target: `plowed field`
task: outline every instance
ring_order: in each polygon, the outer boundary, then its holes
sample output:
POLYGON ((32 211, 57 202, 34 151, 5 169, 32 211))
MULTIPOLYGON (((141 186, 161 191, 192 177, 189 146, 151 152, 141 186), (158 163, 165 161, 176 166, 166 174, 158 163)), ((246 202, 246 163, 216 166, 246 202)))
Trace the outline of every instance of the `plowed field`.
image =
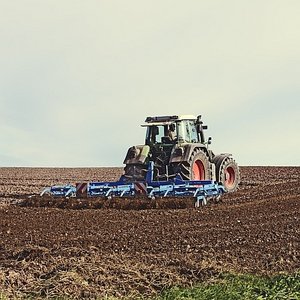
POLYGON ((212 203, 199 209, 192 208, 176 209, 128 209, 124 210, 107 208, 90 209, 88 205, 52 205, 45 207, 31 202, 32 206, 20 207, 19 202, 24 196, 40 192, 43 187, 53 184, 74 182, 85 180, 116 180, 123 170, 117 168, 65 169, 0 168, 0 291, 11 297, 49 297, 63 295, 72 298, 94 298, 108 294, 117 296, 141 294, 149 295, 175 285, 187 286, 200 281, 212 279, 222 271, 263 274, 273 274, 281 271, 292 272, 300 269, 300 167, 241 167, 242 180, 238 191, 224 196, 220 203, 212 203))

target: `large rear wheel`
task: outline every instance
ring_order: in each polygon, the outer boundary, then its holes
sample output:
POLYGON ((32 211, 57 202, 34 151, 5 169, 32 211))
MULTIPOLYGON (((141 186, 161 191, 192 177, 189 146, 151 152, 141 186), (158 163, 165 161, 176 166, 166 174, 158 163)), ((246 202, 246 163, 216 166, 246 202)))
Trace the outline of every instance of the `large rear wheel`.
POLYGON ((213 177, 212 176, 210 168, 209 160, 206 154, 201 150, 197 148, 192 152, 192 153, 188 161, 182 162, 174 167, 175 173, 180 174, 183 180, 209 180, 213 177))

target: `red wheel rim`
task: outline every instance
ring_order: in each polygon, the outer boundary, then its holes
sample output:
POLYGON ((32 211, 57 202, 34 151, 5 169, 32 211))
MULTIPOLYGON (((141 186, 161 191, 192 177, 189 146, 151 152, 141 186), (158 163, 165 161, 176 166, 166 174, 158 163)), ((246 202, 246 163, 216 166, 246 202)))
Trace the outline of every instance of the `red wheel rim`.
POLYGON ((193 179, 196 180, 204 180, 205 178, 205 171, 204 166, 202 162, 203 161, 198 160, 194 162, 193 167, 193 179))
POLYGON ((234 185, 235 179, 235 172, 233 168, 231 167, 227 167, 225 171, 225 185, 228 187, 232 187, 234 185))

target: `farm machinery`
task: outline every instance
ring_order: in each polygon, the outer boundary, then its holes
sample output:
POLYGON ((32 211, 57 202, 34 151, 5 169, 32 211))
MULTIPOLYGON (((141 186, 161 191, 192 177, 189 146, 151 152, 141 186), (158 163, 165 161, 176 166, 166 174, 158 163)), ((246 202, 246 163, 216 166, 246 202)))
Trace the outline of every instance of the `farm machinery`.
POLYGON ((201 116, 183 115, 185 116, 167 116, 147 117, 143 125, 146 129, 145 144, 129 147, 124 162, 124 173, 118 181, 112 182, 84 182, 73 185, 57 186, 48 187, 42 191, 41 196, 48 195, 56 197, 67 197, 88 198, 99 197, 109 199, 116 197, 124 198, 144 197, 150 199, 170 197, 194 197, 195 205, 206 204, 209 198, 219 198, 223 193, 236 191, 239 183, 240 175, 238 166, 229 153, 216 155, 209 148, 211 138, 205 139, 204 131, 208 127, 202 123, 201 116))

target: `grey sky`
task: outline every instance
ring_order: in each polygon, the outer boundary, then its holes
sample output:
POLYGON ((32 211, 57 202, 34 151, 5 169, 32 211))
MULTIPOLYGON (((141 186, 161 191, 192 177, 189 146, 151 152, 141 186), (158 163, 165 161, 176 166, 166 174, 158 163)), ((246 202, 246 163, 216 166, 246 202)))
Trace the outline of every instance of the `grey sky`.
POLYGON ((212 149, 216 152, 232 152, 240 165, 299 165, 300 131, 299 119, 300 111, 300 0, 286 0, 234 1, 230 0, 182 1, 140 1, 12 0, 8 1, 0 0, 0 131, 1 137, 0 166, 121 166, 128 147, 144 141, 144 130, 139 126, 148 115, 182 114, 201 114, 209 127, 207 134, 213 137, 212 149))

